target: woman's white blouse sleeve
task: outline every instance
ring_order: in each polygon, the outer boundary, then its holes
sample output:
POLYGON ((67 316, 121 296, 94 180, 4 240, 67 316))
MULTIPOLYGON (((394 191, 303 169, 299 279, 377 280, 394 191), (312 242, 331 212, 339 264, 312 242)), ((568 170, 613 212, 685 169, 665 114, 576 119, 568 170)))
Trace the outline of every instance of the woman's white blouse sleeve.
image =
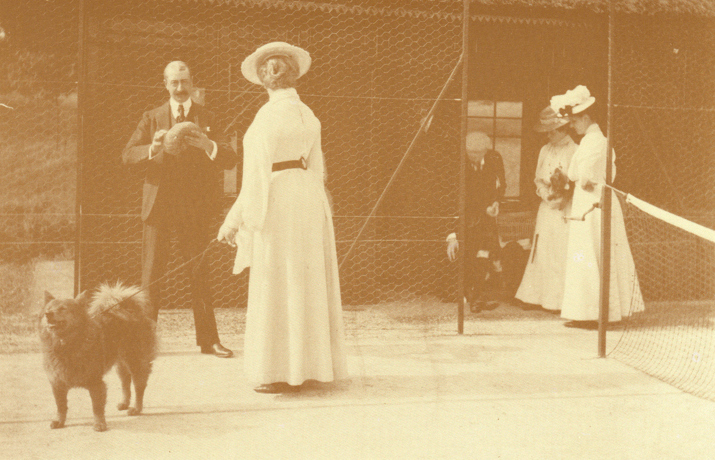
POLYGON ((321 144, 321 125, 319 120, 314 116, 312 116, 312 122, 317 125, 314 129, 316 132, 315 139, 310 149, 307 161, 307 165, 308 169, 316 173, 320 177, 321 181, 325 182, 327 178, 325 172, 324 155, 321 144))
POLYGON ((541 149, 539 154, 537 166, 534 180, 536 187, 536 194, 540 197, 544 198, 544 196, 548 193, 548 189, 550 182, 550 177, 547 168, 545 167, 546 157, 548 153, 547 150, 547 145, 543 145, 541 149))
POLYGON ((224 225, 233 228, 239 228, 241 223, 241 201, 242 197, 240 193, 236 200, 224 219, 224 225))
POLYGON ((606 142, 604 137, 593 135, 586 135, 583 138, 573 158, 569 170, 569 178, 573 181, 583 184, 588 182, 599 183, 603 183, 605 179, 606 142))
POLYGON ((247 131, 243 141, 244 156, 242 182, 242 188, 236 205, 239 207, 243 226, 250 231, 257 231, 262 229, 267 210, 272 168, 272 160, 276 145, 275 137, 271 129, 270 112, 265 105, 257 114, 252 124, 247 131))

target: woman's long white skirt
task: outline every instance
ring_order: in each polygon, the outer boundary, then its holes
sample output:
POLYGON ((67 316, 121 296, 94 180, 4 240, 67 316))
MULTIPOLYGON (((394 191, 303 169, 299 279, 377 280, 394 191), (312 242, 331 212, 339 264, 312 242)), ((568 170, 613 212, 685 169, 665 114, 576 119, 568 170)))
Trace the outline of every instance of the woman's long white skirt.
MULTIPOLYGON (((571 221, 569 225, 564 294, 561 316, 566 319, 581 321, 591 321, 599 319, 601 276, 600 278, 601 256, 601 223, 602 209, 597 209, 587 215, 585 221, 571 221)), ((621 206, 615 194, 612 192, 611 247, 609 322, 615 322, 636 312, 642 311, 644 307, 637 275, 626 232, 621 206)), ((586 192, 577 184, 574 193, 572 208, 572 215, 581 215, 594 203, 598 202, 600 197, 600 186, 592 192, 586 192)))
POLYGON ((252 261, 250 276, 244 352, 244 369, 249 379, 261 384, 280 382, 298 385, 309 379, 327 382, 347 377, 341 298, 332 218, 322 181, 309 171, 298 169, 291 169, 275 173, 272 179, 267 214, 263 229, 254 233, 252 261))
POLYGON ((563 210, 550 208, 543 200, 538 211, 530 256, 520 285, 515 297, 523 302, 540 305, 545 309, 555 311, 561 310, 561 303, 563 299, 568 229, 568 223, 562 218, 570 213, 570 204, 563 210))

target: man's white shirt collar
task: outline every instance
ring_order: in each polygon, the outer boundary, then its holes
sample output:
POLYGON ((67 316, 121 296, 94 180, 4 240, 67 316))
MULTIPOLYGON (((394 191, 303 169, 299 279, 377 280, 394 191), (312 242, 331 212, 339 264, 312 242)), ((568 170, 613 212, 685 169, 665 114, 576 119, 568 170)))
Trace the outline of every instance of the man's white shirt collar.
MULTIPOLYGON (((179 108, 180 103, 175 100, 172 97, 169 102, 171 107, 172 114, 176 119, 179 114, 179 108)), ((182 104, 184 108, 184 116, 187 116, 192 105, 192 100, 193 99, 189 98, 182 104)))

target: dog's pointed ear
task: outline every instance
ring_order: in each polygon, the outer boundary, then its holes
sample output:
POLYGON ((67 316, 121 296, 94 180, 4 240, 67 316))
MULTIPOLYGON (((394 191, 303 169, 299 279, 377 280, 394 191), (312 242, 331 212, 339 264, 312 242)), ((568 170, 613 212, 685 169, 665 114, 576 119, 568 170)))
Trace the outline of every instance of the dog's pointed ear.
POLYGON ((88 304, 90 295, 89 296, 89 291, 85 290, 84 289, 75 299, 75 301, 82 305, 88 304))
POLYGON ((44 294, 44 300, 45 304, 46 304, 55 299, 54 296, 47 291, 45 291, 44 294))

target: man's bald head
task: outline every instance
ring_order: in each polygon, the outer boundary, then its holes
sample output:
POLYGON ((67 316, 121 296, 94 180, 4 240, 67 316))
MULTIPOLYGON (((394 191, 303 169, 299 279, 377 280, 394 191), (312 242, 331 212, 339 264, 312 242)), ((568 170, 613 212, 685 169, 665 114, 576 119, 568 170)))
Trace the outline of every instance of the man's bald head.
POLYGON ((190 74, 190 70, 187 64, 182 61, 172 61, 165 67, 164 72, 164 80, 167 81, 169 73, 176 72, 186 71, 190 74))

